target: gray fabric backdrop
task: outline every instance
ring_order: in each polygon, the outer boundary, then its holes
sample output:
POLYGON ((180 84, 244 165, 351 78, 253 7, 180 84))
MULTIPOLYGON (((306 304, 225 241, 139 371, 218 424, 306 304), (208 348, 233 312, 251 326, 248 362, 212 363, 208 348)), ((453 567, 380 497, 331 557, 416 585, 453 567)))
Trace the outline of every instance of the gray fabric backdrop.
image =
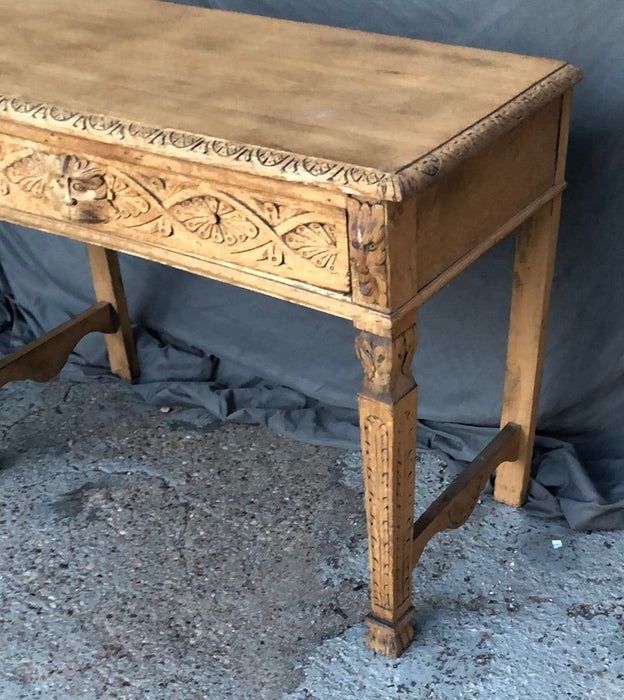
MULTIPOLYGON (((565 516, 574 529, 624 528, 624 300, 622 223, 624 216, 624 2, 618 0, 396 0, 229 0, 194 4, 458 44, 567 59, 584 70, 584 81, 576 88, 568 163, 569 187, 565 196, 539 423, 540 434, 528 509, 547 517, 565 516)), ((353 352, 353 330, 348 322, 124 255, 122 265, 132 318, 136 325, 143 375, 138 389, 149 401, 184 404, 207 424, 214 417, 263 422, 276 431, 321 443, 357 447, 355 396, 361 373, 353 352)), ((413 367, 420 387, 420 443, 441 449, 456 460, 470 459, 491 433, 498 419, 503 374, 513 246, 510 238, 495 248, 429 302, 420 313, 420 343, 413 367)), ((0 257, 4 332, 0 338, 5 350, 62 321, 93 301, 83 247, 70 241, 0 223, 0 257)), ((101 372, 105 364, 102 341, 96 335, 82 341, 74 358, 74 372, 101 372)))

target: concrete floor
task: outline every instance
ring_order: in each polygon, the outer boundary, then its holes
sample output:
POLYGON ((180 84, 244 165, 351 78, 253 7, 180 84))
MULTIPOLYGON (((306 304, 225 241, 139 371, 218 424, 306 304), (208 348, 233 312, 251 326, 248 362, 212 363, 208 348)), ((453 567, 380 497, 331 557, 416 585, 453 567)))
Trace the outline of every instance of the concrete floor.
MULTIPOLYGON (((208 431, 197 411, 177 409, 166 412, 147 406, 128 385, 114 380, 79 383, 57 380, 44 386, 24 382, 3 388, 1 409, 2 453, 0 464, 0 698, 210 698, 311 700, 421 698, 621 698, 624 693, 624 533, 572 533, 562 524, 529 519, 523 512, 501 507, 486 495, 465 527, 435 537, 414 574, 417 638, 400 660, 390 661, 364 649, 362 619, 367 611, 367 567, 359 455, 282 440, 255 426, 229 425, 208 431)), ((417 501, 422 509, 449 480, 448 471, 439 457, 424 455, 420 457, 417 501)))

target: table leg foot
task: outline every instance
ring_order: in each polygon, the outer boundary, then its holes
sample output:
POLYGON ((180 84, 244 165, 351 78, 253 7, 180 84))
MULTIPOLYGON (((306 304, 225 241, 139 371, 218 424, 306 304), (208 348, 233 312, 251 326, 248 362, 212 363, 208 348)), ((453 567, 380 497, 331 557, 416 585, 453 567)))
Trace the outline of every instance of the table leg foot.
POLYGON ((366 639, 367 646, 375 652, 391 658, 398 658, 406 648, 414 636, 413 620, 414 614, 414 608, 410 607, 396 622, 392 623, 382 620, 371 614, 367 616, 365 620, 369 628, 366 639))

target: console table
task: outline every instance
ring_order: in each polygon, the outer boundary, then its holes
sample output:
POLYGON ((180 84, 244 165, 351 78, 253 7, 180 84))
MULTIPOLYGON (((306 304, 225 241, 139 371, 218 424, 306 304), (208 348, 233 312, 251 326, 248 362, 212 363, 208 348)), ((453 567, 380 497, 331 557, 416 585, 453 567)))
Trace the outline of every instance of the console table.
POLYGON ((115 251, 122 251, 353 320, 357 352, 364 371, 359 404, 370 572, 369 647, 380 653, 398 657, 413 636, 411 573, 428 540, 438 531, 459 526, 469 516, 485 483, 496 469, 495 498, 518 507, 526 496, 565 163, 571 90, 580 77, 578 69, 562 62, 143 0, 22 0, 3 4, 0 37, 0 218, 85 242, 98 303, 0 362, 0 385, 15 379, 47 380, 60 370, 76 342, 88 331, 104 332, 113 373, 131 379, 139 370, 115 251), (416 387, 410 368, 416 345, 416 316, 419 306, 498 241, 516 231, 516 251, 501 432, 429 508, 414 522, 416 387))

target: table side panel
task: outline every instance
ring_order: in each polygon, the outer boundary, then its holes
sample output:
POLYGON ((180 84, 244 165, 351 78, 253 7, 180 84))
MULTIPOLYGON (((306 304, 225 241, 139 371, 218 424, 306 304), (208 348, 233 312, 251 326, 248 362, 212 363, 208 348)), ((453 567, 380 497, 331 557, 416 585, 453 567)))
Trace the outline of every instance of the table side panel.
POLYGON ((508 221, 554 185, 561 106, 561 99, 556 99, 531 116, 514 129, 459 166, 416 197, 417 283, 420 290, 494 233, 508 221))
POLYGON ((344 207, 325 203, 319 198, 300 198, 293 195, 291 185, 282 195, 274 185, 266 189, 233 186, 228 177, 211 179, 176 172, 165 159, 157 168, 122 161, 91 152, 89 141, 83 140, 84 149, 79 150, 0 133, 0 207, 47 218, 46 230, 63 233, 62 223, 76 225, 99 233, 99 240, 112 249, 125 250, 128 243, 144 247, 148 258, 151 246, 200 259, 307 284, 327 291, 350 294, 349 264, 344 207))

